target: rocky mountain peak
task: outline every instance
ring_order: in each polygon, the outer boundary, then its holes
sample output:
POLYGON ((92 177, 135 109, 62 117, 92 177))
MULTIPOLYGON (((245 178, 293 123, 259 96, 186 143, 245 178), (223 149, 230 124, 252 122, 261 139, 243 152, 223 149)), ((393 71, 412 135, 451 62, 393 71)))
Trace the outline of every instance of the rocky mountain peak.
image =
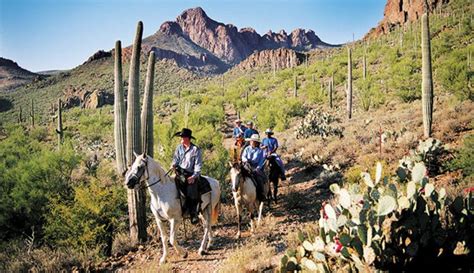
POLYGON ((170 21, 165 21, 160 27, 159 31, 166 34, 171 35, 183 35, 182 30, 178 23, 170 21))

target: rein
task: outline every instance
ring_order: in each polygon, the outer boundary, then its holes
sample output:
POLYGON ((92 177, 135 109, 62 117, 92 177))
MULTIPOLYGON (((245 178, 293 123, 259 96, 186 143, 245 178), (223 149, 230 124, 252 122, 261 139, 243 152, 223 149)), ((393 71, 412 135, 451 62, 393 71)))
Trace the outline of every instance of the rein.
MULTIPOLYGON (((146 183, 146 185, 140 187, 140 190, 148 188, 162 181, 161 176, 158 180, 150 184, 146 183)), ((148 181, 149 179, 148 162, 148 160, 145 160, 145 166, 146 178, 143 180, 148 181)), ((171 169, 166 172, 164 176, 168 176, 172 169, 171 169)))

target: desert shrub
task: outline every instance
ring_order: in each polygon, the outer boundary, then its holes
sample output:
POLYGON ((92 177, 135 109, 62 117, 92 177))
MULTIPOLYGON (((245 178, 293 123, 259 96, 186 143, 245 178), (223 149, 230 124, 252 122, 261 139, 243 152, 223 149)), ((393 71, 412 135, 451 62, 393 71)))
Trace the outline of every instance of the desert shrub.
POLYGON ((458 169, 462 170, 463 176, 469 178, 473 178, 474 174, 474 134, 470 134, 464 138, 463 142, 463 146, 460 148, 455 157, 452 161, 447 164, 453 170, 458 170, 458 169))
POLYGON ((110 255, 112 246, 114 232, 123 224, 123 217, 127 215, 126 196, 125 189, 121 184, 109 185, 104 185, 99 181, 94 179, 88 183, 74 187, 73 199, 66 199, 55 196, 51 198, 50 211, 46 218, 45 237, 48 242, 52 243, 58 247, 66 247, 84 251, 92 249, 98 249, 103 254, 110 255))
POLYGON ((467 55, 470 53, 466 50, 461 50, 457 49, 442 56, 438 61, 436 66, 435 75, 437 79, 446 91, 455 95, 458 99, 463 100, 469 99, 470 100, 474 100, 474 94, 471 87, 469 86, 469 82, 472 82, 474 73, 470 72, 467 66, 467 55))
POLYGON ((0 142, 0 175, 1 185, 0 198, 1 202, 0 219, 0 238, 7 239, 25 233, 31 233, 32 228, 37 229, 37 233, 41 234, 45 216, 48 211, 49 199, 55 195, 66 197, 71 193, 71 171, 78 166, 80 159, 68 145, 64 145, 62 151, 57 151, 33 138, 22 127, 12 127, 7 129, 7 138, 0 142))

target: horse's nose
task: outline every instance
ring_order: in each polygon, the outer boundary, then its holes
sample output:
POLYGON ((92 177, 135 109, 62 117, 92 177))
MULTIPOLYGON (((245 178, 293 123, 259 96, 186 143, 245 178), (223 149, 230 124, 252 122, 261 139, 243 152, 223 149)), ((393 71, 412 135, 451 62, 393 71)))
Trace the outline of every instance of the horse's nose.
POLYGON ((132 175, 128 180, 127 182, 127 186, 129 189, 133 189, 137 182, 137 177, 132 175))

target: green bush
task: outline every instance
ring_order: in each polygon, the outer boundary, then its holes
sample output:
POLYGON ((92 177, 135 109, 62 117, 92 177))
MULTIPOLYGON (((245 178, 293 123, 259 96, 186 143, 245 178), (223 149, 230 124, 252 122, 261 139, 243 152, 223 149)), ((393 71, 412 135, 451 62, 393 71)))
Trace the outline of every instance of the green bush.
MULTIPOLYGON (((80 157, 76 155, 69 145, 64 145, 60 152, 50 146, 40 142, 31 136, 29 132, 20 127, 9 127, 7 131, 7 138, 0 142, 0 176, 1 186, 0 197, 1 203, 0 208, 0 238, 7 239, 25 233, 30 233, 33 228, 41 234, 45 216, 48 211, 49 199, 53 196, 58 196, 66 199, 72 189, 71 179, 72 170, 77 167, 80 161, 80 157)), ((34 132, 32 136, 39 137, 34 132)))
POLYGON ((464 177, 470 178, 474 178, 474 134, 470 134, 464 138, 463 145, 458 152, 455 157, 448 165, 452 170, 456 170, 461 169, 464 177))
POLYGON ((120 184, 105 185, 98 180, 92 179, 91 181, 75 187, 72 199, 67 199, 56 196, 51 197, 50 211, 46 218, 45 238, 48 242, 60 247, 71 248, 84 251, 98 249, 101 254, 110 255, 112 246, 114 232, 121 226, 123 228, 123 219, 127 214, 127 208, 126 193, 124 187, 120 184))

